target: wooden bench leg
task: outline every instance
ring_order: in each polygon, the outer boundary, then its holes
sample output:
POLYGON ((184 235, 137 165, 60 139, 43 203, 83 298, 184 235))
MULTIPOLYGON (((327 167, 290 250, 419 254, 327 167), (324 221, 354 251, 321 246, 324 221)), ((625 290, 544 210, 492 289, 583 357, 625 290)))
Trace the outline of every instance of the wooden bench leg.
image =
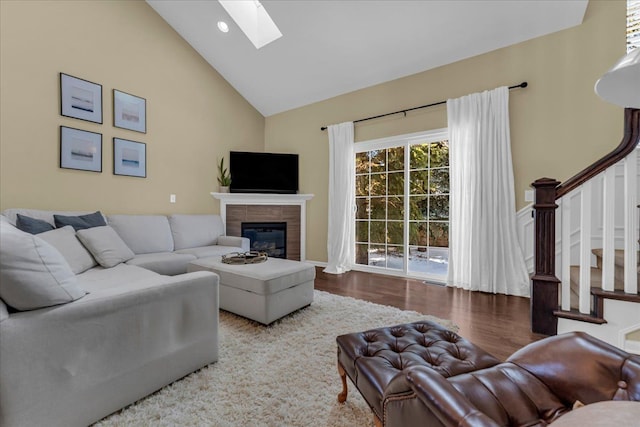
POLYGON ((338 402, 343 404, 346 400, 348 391, 347 386, 346 373, 344 369, 338 361, 337 365, 339 374, 341 378, 343 388, 341 393, 338 394, 338 402))
POLYGON ((373 415, 374 419, 374 423, 375 427, 383 427, 382 421, 374 414, 373 415))

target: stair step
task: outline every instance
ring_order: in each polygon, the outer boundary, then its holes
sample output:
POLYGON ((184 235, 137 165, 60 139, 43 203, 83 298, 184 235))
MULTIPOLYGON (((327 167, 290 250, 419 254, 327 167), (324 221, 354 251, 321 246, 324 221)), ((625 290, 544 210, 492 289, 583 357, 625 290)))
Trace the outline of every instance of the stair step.
POLYGON ((596 296, 600 298, 617 300, 631 302, 640 303, 640 294, 634 294, 626 293, 623 291, 605 291, 600 288, 592 287, 591 294, 596 296))
MULTIPOLYGON (((591 287, 602 287, 602 270, 596 267, 591 267, 591 287)), ((570 266, 570 273, 571 289, 575 288, 577 292, 579 282, 580 270, 580 266, 570 266)), ((624 282, 622 277, 615 276, 614 279, 614 290, 624 290, 624 282)))
MULTIPOLYGON (((614 250, 614 265, 624 270, 624 250, 620 249, 614 250)), ((602 268, 602 263, 603 249, 593 249, 592 252, 596 257, 597 263, 598 268, 602 268)), ((637 259, 638 261, 638 271, 640 274, 640 252, 639 250, 637 259)))
MULTIPOLYGON (((589 314, 580 313, 578 309, 573 307, 569 310, 556 310, 552 313, 557 317, 597 324, 604 324, 608 322, 604 318, 604 310, 603 299, 610 299, 638 303, 640 303, 640 293, 636 294, 629 294, 622 291, 605 291, 600 288, 592 287, 590 292, 594 299, 594 306, 589 314)), ((572 297, 574 296, 573 289, 572 291, 572 297)))
POLYGON ((580 313, 578 310, 573 309, 568 311, 566 310, 556 310, 552 313, 557 317, 574 320, 597 324, 606 324, 607 322, 605 319, 598 317, 595 313, 587 314, 580 313))

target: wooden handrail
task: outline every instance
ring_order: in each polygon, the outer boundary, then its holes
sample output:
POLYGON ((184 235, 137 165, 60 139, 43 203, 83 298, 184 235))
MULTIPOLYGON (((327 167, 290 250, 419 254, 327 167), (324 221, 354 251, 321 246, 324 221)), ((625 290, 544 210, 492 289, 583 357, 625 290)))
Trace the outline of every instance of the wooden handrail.
POLYGON ((624 112, 624 134, 621 142, 613 151, 561 184, 556 180, 549 178, 542 178, 535 181, 532 185, 535 189, 535 203, 533 207, 535 214, 535 233, 534 237, 535 253, 534 273, 531 278, 532 283, 531 292, 531 326, 533 332, 552 335, 557 333, 557 319, 554 313, 558 308, 558 296, 560 280, 555 276, 555 211, 557 206, 554 202, 624 158, 632 152, 640 141, 640 109, 626 108, 624 112))
POLYGON ((624 113, 624 134, 621 142, 614 150, 564 182, 557 187, 556 196, 556 200, 572 191, 587 181, 624 158, 633 151, 640 140, 640 109, 625 108, 624 113))

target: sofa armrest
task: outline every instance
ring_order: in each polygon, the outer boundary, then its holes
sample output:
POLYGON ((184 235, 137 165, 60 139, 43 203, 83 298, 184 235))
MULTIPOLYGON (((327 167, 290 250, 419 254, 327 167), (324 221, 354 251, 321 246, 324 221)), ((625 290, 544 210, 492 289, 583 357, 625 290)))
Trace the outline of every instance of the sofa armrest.
POLYGON ((513 354, 507 360, 532 374, 548 387, 555 395, 568 402, 580 401, 585 404, 614 399, 640 401, 640 356, 630 354, 583 332, 571 332, 546 338, 527 345, 513 354), (624 387, 619 386, 624 383, 624 387))
POLYGON ((217 244, 222 246, 226 246, 241 247, 245 251, 250 251, 250 240, 244 237, 230 236, 219 236, 217 240, 217 244))
POLYGON ((499 427, 496 422, 481 412, 444 377, 430 368, 422 366, 417 366, 405 370, 407 382, 420 400, 445 427, 499 427))

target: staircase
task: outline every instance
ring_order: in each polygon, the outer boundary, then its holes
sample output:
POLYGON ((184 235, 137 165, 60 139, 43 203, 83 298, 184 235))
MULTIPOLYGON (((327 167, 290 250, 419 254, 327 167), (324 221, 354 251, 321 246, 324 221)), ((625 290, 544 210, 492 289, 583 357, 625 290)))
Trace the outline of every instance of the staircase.
POLYGON ((547 178, 541 178, 532 184, 535 189, 534 219, 531 228, 534 235, 532 289, 531 301, 532 331, 549 335, 572 331, 584 331, 628 351, 640 353, 640 295, 637 287, 640 282, 639 221, 638 205, 640 195, 640 109, 625 109, 625 131, 623 140, 614 151, 563 183, 547 178))

